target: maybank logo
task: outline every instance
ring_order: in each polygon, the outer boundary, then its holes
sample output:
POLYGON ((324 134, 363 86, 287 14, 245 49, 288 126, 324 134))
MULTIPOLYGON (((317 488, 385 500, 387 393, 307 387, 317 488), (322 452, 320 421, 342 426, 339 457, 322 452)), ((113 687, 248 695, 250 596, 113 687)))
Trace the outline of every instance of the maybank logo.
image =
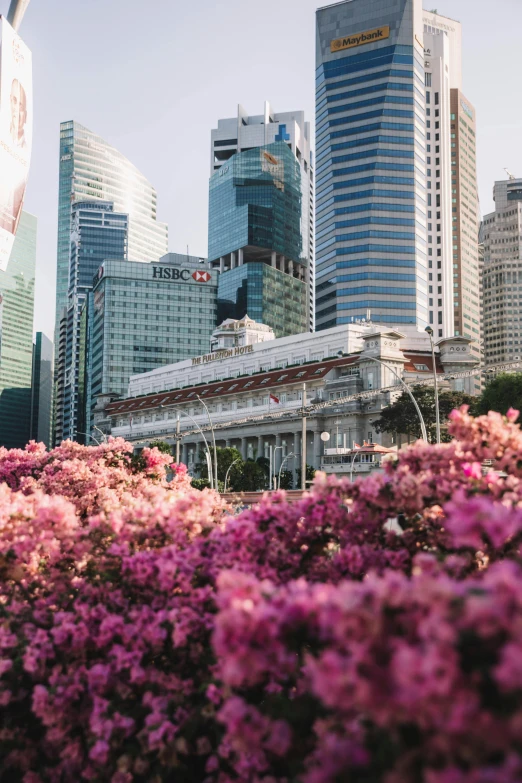
POLYGON ((390 30, 389 25, 377 28, 350 36, 339 38, 331 41, 331 52, 336 52, 342 50, 351 48, 385 39, 389 37, 390 30))

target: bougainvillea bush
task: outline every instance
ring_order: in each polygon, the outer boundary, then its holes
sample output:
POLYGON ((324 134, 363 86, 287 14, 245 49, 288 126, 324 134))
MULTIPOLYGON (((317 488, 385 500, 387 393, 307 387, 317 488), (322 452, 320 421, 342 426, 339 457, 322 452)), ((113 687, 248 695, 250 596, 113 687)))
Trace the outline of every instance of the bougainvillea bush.
POLYGON ((75 781, 218 783, 513 783, 522 779, 522 442, 516 411, 472 419, 463 408, 451 415, 452 442, 438 446, 419 443, 403 452, 380 474, 355 482, 319 475, 311 491, 298 502, 288 503, 283 492, 268 496, 250 510, 234 517, 215 492, 192 489, 183 466, 172 466, 173 480, 165 479, 170 457, 152 448, 133 458, 131 445, 116 439, 92 448, 66 442, 50 452, 33 443, 22 451, 0 451, 0 780, 29 783, 67 783, 75 781), (483 472, 485 460, 493 460, 496 471, 483 472))

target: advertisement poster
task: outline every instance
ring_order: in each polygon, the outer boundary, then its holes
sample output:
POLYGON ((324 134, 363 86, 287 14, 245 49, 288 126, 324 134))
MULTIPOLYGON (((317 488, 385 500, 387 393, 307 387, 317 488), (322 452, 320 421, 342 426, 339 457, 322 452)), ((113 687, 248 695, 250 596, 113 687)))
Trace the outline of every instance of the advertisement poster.
POLYGON ((32 101, 32 63, 31 52, 4 17, 0 17, 0 269, 4 271, 7 267, 22 209, 29 169, 32 139, 33 106, 32 101))

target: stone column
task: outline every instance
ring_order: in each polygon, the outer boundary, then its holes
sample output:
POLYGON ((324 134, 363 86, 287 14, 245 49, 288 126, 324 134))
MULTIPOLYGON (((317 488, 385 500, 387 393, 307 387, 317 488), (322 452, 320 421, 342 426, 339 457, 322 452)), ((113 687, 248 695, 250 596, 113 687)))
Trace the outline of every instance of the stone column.
POLYGON ((236 256, 235 252, 231 252, 230 255, 230 269, 234 269, 236 266, 236 256))
POLYGON ((284 272, 285 270, 285 257, 284 255, 280 255, 279 260, 279 267, 280 271, 284 272))
POLYGON ((271 266, 274 268, 276 268, 277 264, 277 255, 275 251, 272 251, 271 254, 271 266))
POLYGON ((294 262, 291 260, 289 260, 288 263, 288 273, 292 276, 293 276, 294 270, 294 262))
POLYGON ((187 465, 188 457, 188 446, 186 442, 182 442, 182 449, 181 460, 183 464, 187 465))
POLYGON ((219 268, 220 273, 223 273, 225 270, 225 262, 224 257, 220 257, 219 268))
POLYGON ((256 458, 264 456, 264 449, 263 438, 262 436, 258 436, 257 441, 257 453, 256 458))
POLYGON ((248 438, 245 437, 241 438, 241 455, 244 462, 247 458, 247 439, 248 438))
POLYGON ((282 439, 280 434, 276 434, 275 445, 276 450, 274 454, 274 472, 277 478, 279 469, 281 465, 282 459, 282 449, 277 447, 281 447, 281 441, 282 439))
POLYGON ((300 432, 295 432, 293 435, 293 446, 291 450, 295 456, 292 460, 293 468, 293 487, 298 489, 301 488, 297 486, 297 469, 299 469, 301 465, 301 436, 300 432))
POLYGON ((243 248, 240 248, 238 251, 238 266, 242 266, 243 264, 243 248))
POLYGON ((321 443, 322 443, 319 431, 314 431, 313 436, 313 466, 316 470, 320 468, 321 458, 321 443))

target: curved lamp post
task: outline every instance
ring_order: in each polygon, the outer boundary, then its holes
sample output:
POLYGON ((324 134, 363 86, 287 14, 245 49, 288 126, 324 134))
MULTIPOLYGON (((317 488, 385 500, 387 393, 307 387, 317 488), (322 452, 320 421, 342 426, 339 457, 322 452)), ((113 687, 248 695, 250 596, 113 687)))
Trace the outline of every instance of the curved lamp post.
POLYGON ((281 475, 282 470, 285 463, 290 457, 295 457, 295 454, 292 451, 283 458, 278 474, 278 477, 277 488, 280 489, 281 475))
POLYGON ((230 471, 234 464, 241 461, 242 458, 236 458, 229 466, 226 473, 225 477, 224 486, 224 493, 226 493, 227 489, 227 484, 228 478, 230 471))
MULTIPOLYGON (((212 467, 211 455, 207 440, 199 424, 188 414, 181 410, 177 411, 178 416, 182 415, 189 419, 194 425, 201 435, 204 441, 207 458, 207 460, 209 467, 209 479, 211 488, 214 488, 214 483, 212 467)), ((162 409, 169 406, 159 405, 159 408, 162 409)), ((217 474, 216 476, 216 491, 217 489, 217 474)))
POLYGON ((218 491, 218 474, 217 453, 215 437, 214 429, 213 424, 208 408, 204 402, 199 395, 195 395, 199 401, 203 406, 207 414, 211 430, 212 439, 213 443, 214 461, 215 490, 218 491))
POLYGON ((94 425, 92 425, 93 427, 93 429, 95 429, 102 435, 104 442, 107 442, 108 439, 106 433, 103 432, 98 426, 94 425))
POLYGON ((88 434, 84 432, 76 431, 76 435, 83 435, 95 441, 95 442, 98 446, 101 445, 99 441, 91 434, 88 434))

